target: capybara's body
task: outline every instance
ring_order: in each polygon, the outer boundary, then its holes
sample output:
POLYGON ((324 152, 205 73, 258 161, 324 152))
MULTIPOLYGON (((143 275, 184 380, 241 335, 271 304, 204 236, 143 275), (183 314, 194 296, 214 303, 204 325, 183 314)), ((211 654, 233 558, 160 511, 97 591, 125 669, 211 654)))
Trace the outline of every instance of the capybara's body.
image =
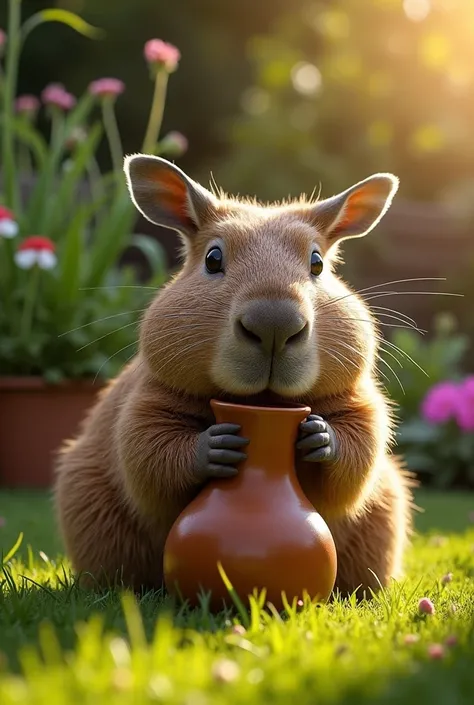
POLYGON ((298 476, 304 491, 331 528, 339 555, 336 587, 344 594, 368 588, 375 590, 402 574, 404 552, 411 528, 411 497, 408 478, 390 452, 392 424, 388 406, 374 375, 377 344, 375 323, 365 303, 332 272, 338 239, 358 236, 372 228, 389 205, 395 182, 382 174, 328 201, 267 208, 216 197, 187 179, 178 169, 154 157, 136 157, 126 165, 131 193, 136 204, 149 219, 179 231, 185 241, 186 259, 183 269, 157 296, 148 309, 141 326, 139 355, 104 391, 74 440, 67 443, 59 455, 55 488, 57 512, 66 550, 82 580, 91 586, 121 584, 134 589, 162 587, 164 542, 176 517, 200 489, 206 478, 232 472, 232 451, 221 452, 231 436, 221 436, 222 445, 206 447, 205 431, 215 423, 208 403, 213 396, 239 402, 273 404, 289 400, 307 404, 323 420, 320 432, 306 437, 306 451, 294 448, 298 476))

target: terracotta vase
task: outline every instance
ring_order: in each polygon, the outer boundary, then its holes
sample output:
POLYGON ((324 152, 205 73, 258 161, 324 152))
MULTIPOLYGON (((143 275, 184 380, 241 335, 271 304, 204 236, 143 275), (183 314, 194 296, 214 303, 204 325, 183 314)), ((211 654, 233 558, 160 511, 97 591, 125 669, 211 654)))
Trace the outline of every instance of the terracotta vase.
POLYGON ((167 590, 189 600, 191 605, 198 604, 198 593, 211 591, 211 607, 218 610, 232 602, 218 569, 218 561, 244 604, 254 589, 266 591, 266 600, 283 610, 282 591, 290 603, 295 598, 303 598, 306 592, 312 599, 323 601, 329 597, 335 583, 337 563, 335 546, 329 528, 303 493, 296 476, 294 461, 294 449, 299 425, 311 411, 308 407, 289 404, 283 407, 262 407, 238 405, 212 400, 211 404, 217 423, 235 423, 241 425, 241 434, 251 440, 246 448, 247 460, 241 463, 236 477, 210 481, 180 515, 168 535, 164 553, 164 574, 167 590))
POLYGON ((79 424, 95 401, 97 396, 103 385, 99 383, 94 384, 90 381, 67 381, 57 385, 49 384, 39 377, 0 377, 0 487, 41 489, 51 487, 53 480, 53 466, 54 454, 62 443, 76 434, 79 424))

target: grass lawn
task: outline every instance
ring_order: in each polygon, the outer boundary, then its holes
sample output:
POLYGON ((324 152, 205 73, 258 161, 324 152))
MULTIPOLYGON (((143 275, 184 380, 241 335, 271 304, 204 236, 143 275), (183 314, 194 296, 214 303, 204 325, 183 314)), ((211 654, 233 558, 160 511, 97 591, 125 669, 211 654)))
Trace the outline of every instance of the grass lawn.
POLYGON ((418 493, 417 502, 426 511, 416 517, 418 533, 408 557, 406 581, 381 594, 375 601, 357 606, 350 600, 318 608, 306 607, 283 617, 268 614, 256 606, 243 630, 243 618, 233 615, 211 616, 204 607, 193 613, 175 610, 157 595, 148 593, 139 600, 113 593, 87 594, 77 588, 61 555, 61 545, 55 530, 51 502, 45 494, 0 492, 0 549, 6 557, 21 531, 24 535, 23 543, 13 558, 4 563, 0 579, 0 705, 67 705, 75 703, 134 705, 159 702, 185 705, 275 703, 313 704, 320 703, 356 704, 437 703, 461 705, 474 703, 474 526, 467 517, 474 509, 474 495, 418 493), (422 596, 431 597, 437 611, 431 616, 419 616, 418 603, 422 596), (444 584, 441 578, 451 571, 452 581, 444 584))

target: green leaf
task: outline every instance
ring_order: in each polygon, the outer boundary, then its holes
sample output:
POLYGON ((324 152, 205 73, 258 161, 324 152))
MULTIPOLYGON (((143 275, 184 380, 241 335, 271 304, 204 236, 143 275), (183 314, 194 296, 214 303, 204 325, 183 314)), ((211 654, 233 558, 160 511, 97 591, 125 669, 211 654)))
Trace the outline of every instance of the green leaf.
POLYGON ((75 206, 74 200, 77 196, 77 189, 87 167, 98 146, 102 133, 102 125, 98 122, 90 131, 87 137, 75 152, 71 168, 64 175, 54 197, 49 203, 49 218, 46 218, 44 228, 48 232, 49 236, 54 238, 56 235, 60 235, 60 230, 64 227, 64 223, 69 217, 75 206))
POLYGON ((8 563, 15 555, 19 549, 22 543, 24 535, 22 531, 19 535, 17 540, 14 545, 2 559, 2 564, 4 565, 8 563))
POLYGON ((82 236, 84 224, 84 219, 87 218, 87 213, 85 208, 81 208, 77 212, 68 230, 65 246, 61 256, 60 265, 61 269, 58 290, 58 302, 60 305, 73 303, 79 297, 80 277, 80 269, 82 246, 82 236))
POLYGON ((59 167, 64 150, 65 142, 77 125, 83 124, 94 104, 94 97, 86 93, 78 102, 75 107, 66 118, 63 131, 62 140, 52 149, 48 150, 44 166, 37 176, 35 186, 28 202, 28 208, 26 216, 27 228, 33 232, 43 231, 51 210, 50 202, 58 187, 57 181, 63 177, 58 172, 59 167))
POLYGON ((68 26, 75 31, 82 35, 92 39, 101 38, 105 36, 104 30, 93 26, 85 21, 78 15, 68 10, 52 8, 48 8, 37 12, 25 21, 22 27, 21 38, 23 42, 33 29, 46 22, 58 22, 68 26))
POLYGON ((404 459, 409 470, 413 472, 433 474, 435 470, 432 458, 427 454, 417 450, 412 451, 407 451, 404 455, 404 459))
POLYGON ((403 423, 399 428, 397 435, 398 441, 402 444, 420 443, 419 444, 434 442, 438 438, 441 440, 442 431, 437 427, 429 425, 421 419, 414 419, 410 421, 403 423))
POLYGON ((471 459, 468 463, 466 469, 466 473, 470 483, 474 485, 474 463, 471 457, 471 459))
POLYGON ((120 183, 117 188, 117 193, 109 211, 97 228, 94 234, 94 244, 89 252, 89 268, 85 283, 85 287, 96 287, 102 284, 104 276, 116 265, 117 259, 131 236, 134 222, 137 216, 136 211, 128 196, 125 186, 120 183))
POLYGON ((157 275, 164 280, 166 279, 166 272, 167 268, 166 253, 162 245, 154 239, 146 235, 138 234, 133 237, 132 245, 138 248, 144 255, 151 266, 154 278, 157 275))
MULTIPOLYGON (((47 156, 47 146, 45 141, 42 137, 29 123, 24 120, 18 119, 13 119, 12 124, 13 132, 22 144, 30 147, 36 158, 36 163, 39 170, 42 168, 47 156)), ((0 125, 4 122, 3 117, 0 117, 0 125)))
POLYGON ((65 378, 63 371, 59 368, 49 368, 44 371, 43 377, 44 380, 51 384, 58 384, 62 382, 65 378))

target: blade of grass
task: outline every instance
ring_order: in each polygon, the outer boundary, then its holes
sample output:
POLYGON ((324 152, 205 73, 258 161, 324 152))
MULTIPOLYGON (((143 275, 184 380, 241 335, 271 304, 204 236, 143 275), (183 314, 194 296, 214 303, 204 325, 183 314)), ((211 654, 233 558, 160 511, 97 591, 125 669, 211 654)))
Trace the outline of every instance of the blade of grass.
POLYGON ((19 549, 22 543, 24 535, 21 531, 20 533, 17 540, 5 557, 2 557, 2 566, 8 563, 15 555, 19 549))

